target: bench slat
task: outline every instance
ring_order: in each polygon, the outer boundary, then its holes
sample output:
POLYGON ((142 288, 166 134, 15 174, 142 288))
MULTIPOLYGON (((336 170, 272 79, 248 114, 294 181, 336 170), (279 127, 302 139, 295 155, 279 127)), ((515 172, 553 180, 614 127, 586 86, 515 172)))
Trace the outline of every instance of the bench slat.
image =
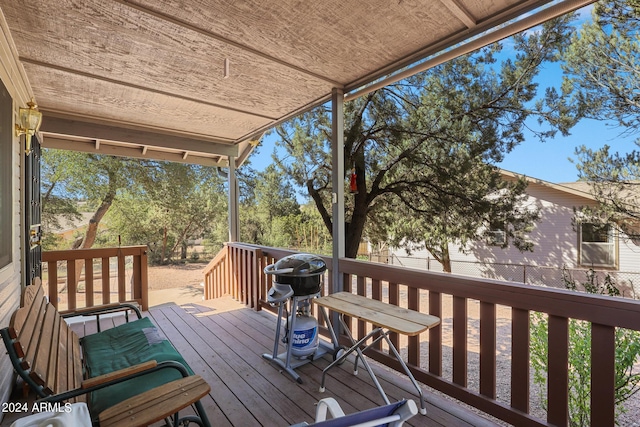
POLYGON ((39 306, 34 305, 35 310, 33 315, 29 317, 24 327, 19 333, 18 338, 24 350, 23 364, 25 365, 25 369, 31 368, 33 366, 35 358, 37 354, 39 341, 40 332, 43 326, 47 305, 44 298, 39 306))
POLYGON ((66 326, 66 321, 63 327, 60 328, 60 332, 59 339, 60 345, 58 359, 57 376, 55 386, 55 393, 59 393, 60 391, 69 389, 68 385, 69 351, 69 341, 70 339, 69 334, 70 330, 66 326))
POLYGON ((47 373, 52 346, 55 342, 53 338, 56 309, 51 305, 47 304, 44 317, 40 329, 35 331, 32 341, 35 341, 36 346, 29 345, 36 348, 36 352, 30 375, 33 380, 38 384, 45 387, 46 393, 52 393, 50 385, 52 383, 47 383, 48 376, 47 373))
MULTIPOLYGON (((26 287, 23 294, 23 306, 15 311, 10 322, 10 336, 14 339, 18 337, 19 331, 24 329, 26 320, 27 320, 34 307, 39 307, 43 304, 44 294, 42 286, 38 285, 39 282, 33 285, 26 287)), ((33 331, 32 326, 31 324, 31 331, 33 331)))
MULTIPOLYGON (((73 385, 73 389, 79 388, 83 380, 83 373, 81 351, 80 342, 78 337, 73 331, 69 330, 71 352, 69 352, 69 360, 67 366, 70 377, 69 383, 73 385)), ((86 401, 87 397, 85 394, 76 398, 76 402, 86 401)))
POLYGON ((56 386, 58 375, 58 367, 59 369, 58 360, 61 346, 60 333, 63 328, 61 324, 64 322, 58 312, 54 309, 54 318, 52 326, 51 340, 48 360, 47 365, 46 384, 49 386, 45 388, 51 393, 56 393, 56 386))
POLYGON ((19 357, 23 357, 27 353, 27 349, 30 343, 30 338, 36 329, 36 325, 41 313, 46 303, 44 299, 44 294, 40 285, 36 290, 34 287, 28 286, 24 293, 37 294, 29 298, 23 298, 30 303, 17 310, 13 315, 9 324, 9 337, 20 340, 23 344, 15 347, 19 357))

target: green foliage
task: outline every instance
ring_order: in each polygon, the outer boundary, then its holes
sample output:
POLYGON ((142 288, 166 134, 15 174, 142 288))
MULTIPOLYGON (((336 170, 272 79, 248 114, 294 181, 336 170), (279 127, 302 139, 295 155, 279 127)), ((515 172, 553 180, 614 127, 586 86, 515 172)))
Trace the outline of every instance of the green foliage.
POLYGON ((60 226, 58 222, 61 218, 80 219, 80 205, 83 210, 92 213, 91 221, 95 224, 89 244, 84 246, 89 234, 76 236, 76 243, 83 241, 83 247, 100 246, 136 245, 145 244, 149 247, 149 263, 163 263, 173 260, 175 256, 186 257, 188 241, 205 236, 219 249, 227 237, 220 237, 221 232, 220 223, 224 224, 224 234, 227 233, 226 210, 226 193, 222 179, 218 176, 215 168, 177 163, 146 161, 57 150, 44 150, 42 166, 43 174, 43 216, 47 233, 44 234, 45 249, 60 249, 61 241, 51 232, 60 226))
POLYGON ((84 235, 72 243, 72 247, 91 248, 96 240, 101 220, 110 207, 116 197, 118 190, 129 185, 129 180, 132 175, 132 168, 137 167, 137 162, 127 159, 109 156, 61 150, 44 149, 42 160, 42 186, 43 220, 45 241, 51 241, 47 234, 60 227, 59 218, 79 220, 78 201, 83 200, 87 206, 93 207, 93 215, 84 235))
MULTIPOLYGON (((640 133, 640 104, 637 97, 640 92, 640 3, 636 0, 606 0, 594 3, 591 19, 572 35, 570 45, 561 53, 564 75, 561 89, 548 89, 546 100, 551 112, 549 117, 565 132, 582 118, 613 121, 612 130, 624 135, 632 135, 640 133)), ((609 146, 605 145, 600 149, 592 150, 582 146, 576 149, 577 163, 580 179, 589 182, 591 191, 598 203, 597 207, 584 206, 580 210, 580 216, 588 221, 615 224, 632 239, 640 239, 640 194, 638 190, 640 179, 640 153, 637 149, 629 153, 612 152, 609 146)))
MULTIPOLYGON (((570 426, 575 427, 590 425, 591 373, 591 323, 569 318, 569 358, 568 362, 569 382, 569 416, 570 426)), ((624 402, 640 390, 640 374, 632 372, 640 354, 640 332, 616 327, 615 336, 616 347, 615 352, 615 400, 617 416, 624 411, 624 402)), ((535 312, 531 314, 530 342, 531 362, 534 384, 538 385, 544 409, 547 408, 546 388, 548 369, 548 320, 546 314, 535 312)), ((604 283, 600 283, 594 270, 589 270, 585 281, 581 283, 571 278, 567 273, 563 271, 563 280, 567 288, 576 291, 581 290, 588 293, 619 296, 620 293, 610 275, 605 276, 604 283)))
MULTIPOLYGON (((222 222, 226 225, 226 196, 222 180, 217 174, 215 168, 167 162, 142 162, 134 177, 136 185, 122 189, 109 215, 109 227, 112 238, 118 237, 123 245, 146 244, 149 248, 149 259, 152 264, 169 262, 177 256, 183 258, 187 253, 182 249, 187 247, 189 240, 214 235, 219 231, 215 224, 222 222)), ((213 240, 220 241, 219 237, 213 240)))
POLYGON ((592 14, 593 20, 584 24, 572 37, 570 47, 563 53, 565 77, 562 88, 564 103, 570 107, 567 111, 574 115, 575 119, 586 118, 614 120, 629 131, 634 132, 640 131, 640 105, 637 99, 637 94, 640 88, 640 11, 637 0, 607 0, 595 3, 592 14))
MULTIPOLYGON (((384 241, 390 236, 397 242, 427 241, 428 249, 439 255, 449 242, 461 245, 478 237, 494 221, 505 223, 515 245, 524 250, 530 249, 530 244, 522 237, 536 216, 536 211, 518 210, 524 187, 523 182, 503 182, 496 166, 524 137, 525 120, 536 115, 544 119, 545 114, 529 107, 538 94, 538 87, 534 80, 543 63, 556 60, 558 52, 568 40, 570 16, 544 24, 541 31, 515 36, 512 40, 516 58, 498 63, 496 55, 503 48, 499 43, 448 62, 424 73, 346 103, 344 107, 344 167, 348 174, 355 172, 358 194, 346 193, 346 256, 355 257, 361 237, 367 236, 371 242, 384 241)), ((275 161, 300 186, 306 188, 329 232, 332 228, 331 197, 332 192, 330 146, 332 129, 327 105, 301 116, 278 128, 279 143, 286 151, 286 156, 275 161)), ((537 134, 542 140, 554 134, 552 129, 537 134)))
POLYGON ((325 253, 330 252, 331 239, 327 232, 317 211, 308 205, 300 206, 298 201, 290 178, 280 170, 273 165, 269 165, 263 172, 257 172, 245 165, 240 180, 243 193, 240 212, 241 232, 241 241, 273 247, 279 247, 299 250, 316 253, 325 253))
POLYGON ((577 168, 581 179, 589 182, 590 191, 599 204, 592 206, 583 206, 578 208, 580 219, 593 223, 610 224, 615 226, 629 238, 636 240, 640 239, 640 151, 623 154, 616 152, 612 153, 610 146, 606 145, 602 148, 594 151, 583 146, 575 150, 578 160, 577 168))

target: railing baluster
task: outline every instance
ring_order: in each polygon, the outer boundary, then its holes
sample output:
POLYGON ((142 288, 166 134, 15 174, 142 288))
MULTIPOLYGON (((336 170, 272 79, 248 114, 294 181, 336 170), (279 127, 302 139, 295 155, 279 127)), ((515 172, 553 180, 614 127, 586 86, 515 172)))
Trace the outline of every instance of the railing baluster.
POLYGON ((90 307, 94 306, 94 294, 93 283, 94 285, 93 258, 85 258, 85 295, 86 307, 90 307))
MULTIPOLYGON (((429 372, 440 377, 442 374, 442 327, 440 323, 439 325, 429 330, 429 372)), ((429 291, 429 314, 442 318, 442 297, 439 292, 429 291)))
POLYGON ((117 259, 117 270, 118 292, 118 302, 123 302, 127 300, 126 293, 126 279, 125 260, 125 256, 118 252, 117 259))
MULTIPOLYGON (((372 279, 372 299, 379 301, 383 300, 382 299, 382 284, 380 280, 378 279, 372 279)), ((382 342, 378 341, 372 347, 380 351, 381 347, 381 343, 382 342)))
MULTIPOLYGON (((420 366, 420 336, 418 335, 408 337, 408 356, 407 360, 409 364, 416 366, 420 366)), ((416 288, 410 287, 407 292, 407 297, 408 301, 407 308, 411 310, 420 311, 420 291, 416 288)))
POLYGON ((249 274, 248 276, 249 257, 249 253, 244 250, 240 250, 240 256, 241 260, 240 269, 240 275, 239 279, 241 284, 242 294, 241 299, 245 305, 249 305, 248 284, 249 274))
POLYGON ((101 261, 102 261, 101 269, 102 273, 102 303, 107 304, 111 302, 110 275, 110 257, 102 257, 101 261))
POLYGON ((550 315, 549 320, 548 345, 548 409, 547 420, 551 424, 561 427, 568 425, 568 319, 560 316, 550 315))
POLYGON ((466 298, 455 296, 453 298, 453 382, 463 387, 467 387, 467 302, 466 298))
POLYGON ((76 273, 76 260, 69 260, 67 263, 67 309, 75 309, 76 307, 77 278, 76 273))
POLYGON ((530 340, 530 334, 529 330, 530 320, 530 312, 527 310, 512 308, 512 351, 511 374, 511 403, 512 407, 525 413, 529 413, 530 391, 530 358, 529 354, 530 340))
MULTIPOLYGON (((366 296, 365 285, 365 278, 362 276, 357 276, 357 281, 356 290, 357 294, 362 296, 366 296)), ((366 329, 366 323, 360 319, 357 323, 357 336, 362 337, 367 334, 366 329)))
POLYGON ((480 301, 480 393, 490 398, 495 399, 496 395, 496 305, 480 301))
POLYGON ((591 364, 591 426, 613 426, 615 422, 615 368, 616 370, 615 349, 616 344, 615 337, 615 329, 616 328, 592 323, 591 364))
MULTIPOLYGON (((399 287, 398 283, 390 282, 389 285, 389 304, 398 306, 400 300, 399 287)), ((395 332, 389 333, 389 337, 391 341, 396 348, 400 348, 399 341, 399 335, 395 332)))

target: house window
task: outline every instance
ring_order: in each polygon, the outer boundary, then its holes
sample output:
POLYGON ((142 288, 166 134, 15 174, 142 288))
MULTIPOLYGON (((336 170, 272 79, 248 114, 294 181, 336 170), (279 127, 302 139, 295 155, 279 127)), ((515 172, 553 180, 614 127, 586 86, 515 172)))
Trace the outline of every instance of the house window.
POLYGON ((13 116, 12 107, 12 99, 4 85, 0 81, 0 269, 6 266, 12 262, 12 246, 13 242, 12 233, 12 143, 12 120, 13 116))
POLYGON ((488 238, 487 241, 488 245, 497 246, 505 247, 507 243, 507 238, 505 228, 506 228, 504 222, 492 222, 489 230, 487 233, 488 238))
POLYGON ((616 267, 617 263, 616 255, 617 251, 617 240, 615 237, 613 228, 608 224, 581 223, 579 234, 580 241, 579 250, 579 265, 587 267, 616 267))

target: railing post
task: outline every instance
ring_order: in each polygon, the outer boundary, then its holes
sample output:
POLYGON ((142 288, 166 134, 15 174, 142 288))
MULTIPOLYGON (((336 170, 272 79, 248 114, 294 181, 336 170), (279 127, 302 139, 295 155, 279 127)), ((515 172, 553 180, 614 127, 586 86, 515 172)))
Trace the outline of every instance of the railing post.
POLYGON ((147 311, 149 307, 148 270, 148 257, 147 253, 146 248, 142 250, 139 257, 140 261, 140 296, 142 304, 142 310, 147 311))
MULTIPOLYGON (((333 88, 331 96, 331 117, 332 125, 331 148, 332 159, 331 161, 332 183, 332 272, 331 293, 340 292, 344 290, 343 276, 340 270, 340 259, 345 256, 345 216, 344 183, 345 172, 344 157, 344 93, 342 88, 333 88)), ((332 313, 332 323, 336 336, 340 336, 340 329, 338 319, 338 313, 332 313)))

